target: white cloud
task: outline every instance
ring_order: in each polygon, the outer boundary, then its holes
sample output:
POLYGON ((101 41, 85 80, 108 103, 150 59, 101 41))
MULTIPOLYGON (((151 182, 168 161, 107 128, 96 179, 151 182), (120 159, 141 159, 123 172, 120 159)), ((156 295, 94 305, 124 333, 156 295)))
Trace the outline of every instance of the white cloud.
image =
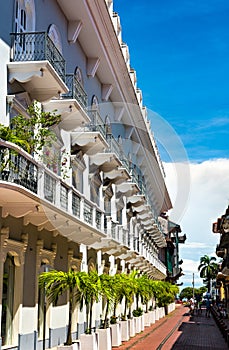
POLYGON ((170 219, 181 225, 182 232, 186 233, 187 239, 185 244, 180 246, 180 258, 183 259, 182 269, 185 274, 179 281, 184 283, 184 286, 192 286, 192 274, 194 273, 197 285, 202 286, 202 281, 199 277, 198 268, 200 257, 206 254, 210 256, 215 256, 215 248, 217 243, 219 243, 219 235, 212 233, 212 223, 216 221, 225 211, 229 203, 229 159, 218 159, 216 160, 209 160, 199 164, 193 163, 179 165, 181 164, 164 163, 166 175, 166 184, 173 203, 174 207, 170 214, 170 219), (189 189, 189 196, 182 197, 183 186, 189 189), (176 204, 182 205, 184 209, 180 217, 176 214, 181 213, 180 209, 176 211, 176 204), (185 179, 182 173, 185 175, 189 170, 190 176, 190 182, 188 177, 185 179), (179 179, 182 179, 181 187, 179 179))

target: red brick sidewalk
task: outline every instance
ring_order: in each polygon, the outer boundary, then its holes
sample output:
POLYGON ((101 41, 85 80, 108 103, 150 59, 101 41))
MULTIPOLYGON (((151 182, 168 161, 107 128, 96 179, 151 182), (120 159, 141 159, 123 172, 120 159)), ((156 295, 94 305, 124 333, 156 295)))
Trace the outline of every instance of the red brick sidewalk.
POLYGON ((188 308, 182 305, 178 305, 175 311, 161 319, 151 326, 145 328, 144 332, 141 333, 132 338, 127 342, 123 342, 121 346, 113 349, 128 350, 157 350, 158 348, 162 350, 207 350, 207 349, 211 350, 215 349, 220 350, 224 350, 228 349, 227 345, 223 338, 214 321, 213 318, 206 318, 203 310, 203 315, 191 317, 188 314, 188 308))

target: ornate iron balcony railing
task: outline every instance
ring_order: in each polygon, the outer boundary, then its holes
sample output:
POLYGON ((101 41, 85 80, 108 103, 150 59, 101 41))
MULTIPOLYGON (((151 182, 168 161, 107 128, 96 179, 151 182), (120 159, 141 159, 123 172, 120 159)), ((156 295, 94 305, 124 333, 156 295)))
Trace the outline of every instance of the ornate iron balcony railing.
POLYGON ((18 153, 14 150, 4 146, 0 146, 0 179, 8 182, 12 182, 20 185, 37 194, 38 176, 38 167, 28 158, 18 153))
POLYGON ((25 33, 12 33, 12 61, 39 61, 48 60, 63 81, 65 81, 65 77, 66 67, 65 60, 49 36, 47 32, 32 32, 28 33, 24 32, 25 33))
POLYGON ((92 131, 99 131, 105 139, 106 137, 105 125, 98 111, 96 110, 89 110, 88 113, 90 117, 91 121, 90 125, 89 126, 89 130, 92 131))
POLYGON ((106 150, 107 154, 109 152, 114 153, 119 159, 120 155, 120 146, 119 144, 112 134, 106 134, 106 140, 109 146, 110 147, 106 150))
POLYGON ((87 107, 88 101, 87 95, 79 81, 78 81, 76 76, 73 74, 68 74, 66 75, 66 79, 65 81, 69 91, 67 94, 63 94, 62 97, 66 99, 74 99, 78 101, 82 108, 86 111, 87 107))

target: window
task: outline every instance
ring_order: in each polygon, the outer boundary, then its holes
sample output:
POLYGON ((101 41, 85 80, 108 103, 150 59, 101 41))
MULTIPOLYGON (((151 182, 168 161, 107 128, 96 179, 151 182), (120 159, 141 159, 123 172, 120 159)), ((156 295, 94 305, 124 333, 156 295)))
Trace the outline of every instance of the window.
POLYGON ((83 78, 81 69, 78 67, 76 67, 75 71, 74 75, 75 74, 77 81, 82 85, 80 86, 84 86, 83 82, 83 78))
POLYGON ((99 111, 99 103, 98 99, 95 95, 92 97, 91 106, 92 110, 96 110, 99 111))
POLYGON ((49 27, 48 32, 48 34, 51 39, 61 54, 62 52, 62 42, 60 33, 56 25, 55 24, 51 24, 49 27))
POLYGON ((16 33, 22 33, 26 31, 29 32, 33 32, 35 29, 35 9, 34 0, 15 0, 15 8, 14 25, 14 29, 16 33))

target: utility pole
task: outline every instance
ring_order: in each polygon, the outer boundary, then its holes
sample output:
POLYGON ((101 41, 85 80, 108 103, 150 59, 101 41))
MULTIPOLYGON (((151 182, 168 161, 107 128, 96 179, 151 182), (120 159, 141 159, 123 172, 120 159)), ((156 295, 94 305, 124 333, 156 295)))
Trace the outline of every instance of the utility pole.
POLYGON ((193 279, 192 283, 193 287, 193 299, 195 299, 194 286, 194 272, 193 274, 193 279))

